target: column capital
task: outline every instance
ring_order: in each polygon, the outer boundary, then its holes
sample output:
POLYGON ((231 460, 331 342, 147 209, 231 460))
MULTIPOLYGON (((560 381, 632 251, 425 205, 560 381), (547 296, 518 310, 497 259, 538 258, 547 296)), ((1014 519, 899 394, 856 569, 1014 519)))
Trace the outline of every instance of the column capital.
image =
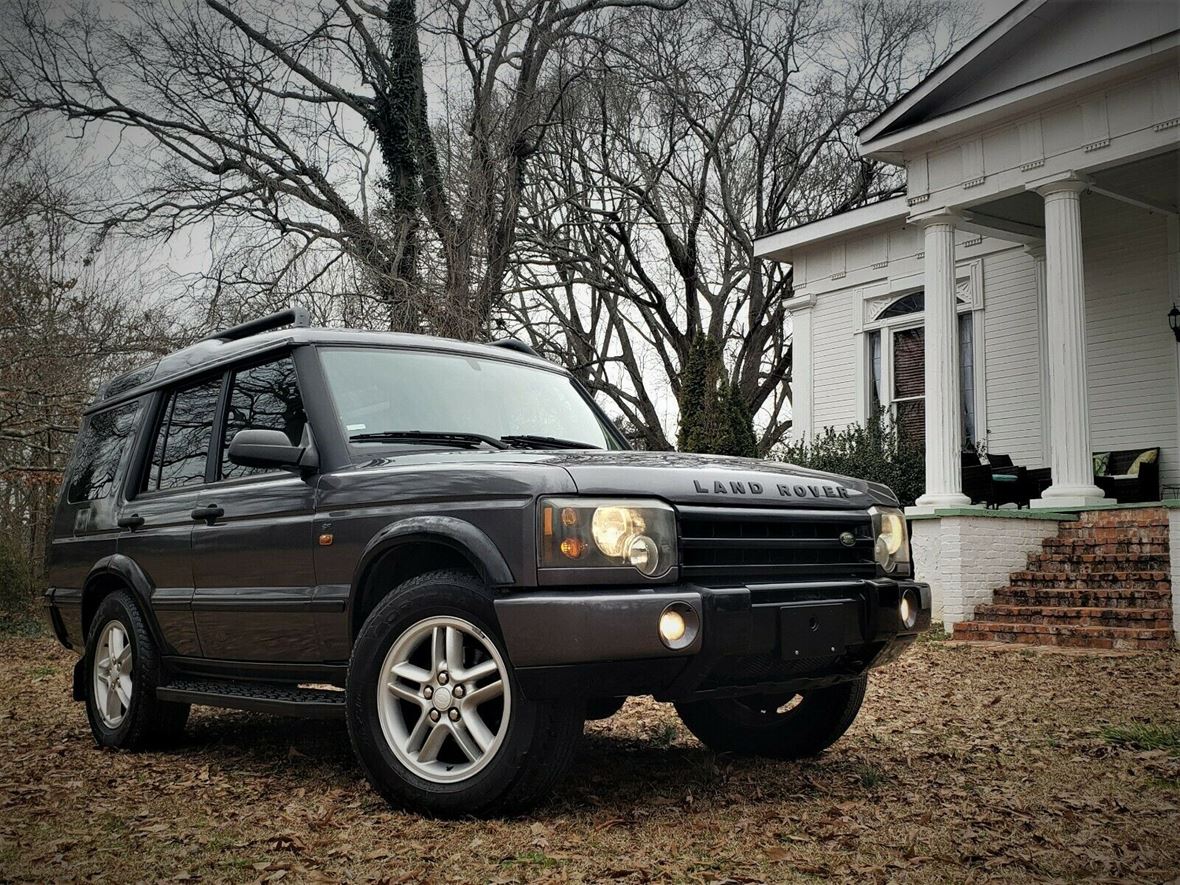
POLYGON ((793 313, 809 309, 814 306, 815 300, 815 293, 797 290, 791 298, 783 300, 782 304, 785 310, 789 313, 793 313))
POLYGON ((924 228, 936 225, 948 225, 954 228, 964 220, 961 215, 947 208, 941 208, 918 214, 911 214, 908 219, 908 223, 924 228))
POLYGON ((1079 194, 1089 189, 1093 181, 1086 175, 1073 171, 1068 172, 1042 178, 1031 181, 1026 184, 1026 189, 1033 191, 1046 198, 1056 194, 1079 194))

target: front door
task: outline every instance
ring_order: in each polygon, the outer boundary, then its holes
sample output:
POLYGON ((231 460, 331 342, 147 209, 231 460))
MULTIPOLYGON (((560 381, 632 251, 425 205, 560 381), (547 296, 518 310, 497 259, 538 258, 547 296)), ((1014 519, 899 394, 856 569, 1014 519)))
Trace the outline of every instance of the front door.
POLYGON ((265 471, 233 464, 228 457, 228 443, 238 431, 249 428, 282 430, 297 445, 307 430, 293 359, 289 356, 236 370, 230 378, 226 406, 219 421, 211 483, 202 488, 193 515, 193 613, 205 657, 220 660, 306 662, 322 660, 311 605, 315 587, 312 532, 315 497, 315 477, 306 479, 285 471, 265 471))

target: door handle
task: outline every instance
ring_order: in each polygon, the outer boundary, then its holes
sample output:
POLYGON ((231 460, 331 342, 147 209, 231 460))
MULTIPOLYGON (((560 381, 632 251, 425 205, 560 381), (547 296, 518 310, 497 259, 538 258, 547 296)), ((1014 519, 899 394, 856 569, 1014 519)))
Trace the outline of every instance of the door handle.
POLYGON ((224 509, 216 505, 210 505, 203 507, 199 507, 191 511, 191 518, 198 521, 203 520, 210 524, 224 515, 224 509))
POLYGON ((142 527, 145 523, 145 519, 141 516, 137 514, 133 514, 129 516, 120 517, 117 521, 118 527, 133 530, 142 527))

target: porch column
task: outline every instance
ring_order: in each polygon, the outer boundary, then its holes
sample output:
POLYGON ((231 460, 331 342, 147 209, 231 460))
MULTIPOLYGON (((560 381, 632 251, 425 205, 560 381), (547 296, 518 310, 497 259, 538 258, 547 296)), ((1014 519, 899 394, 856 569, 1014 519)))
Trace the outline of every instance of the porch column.
POLYGON ((924 232, 924 276, 925 298, 924 322, 925 386, 925 493, 915 501, 918 512, 970 505, 970 499, 961 492, 961 417, 957 319, 955 305, 955 217, 944 213, 920 219, 924 232))
POLYGON ((1086 361, 1085 295, 1081 232, 1080 197, 1088 183, 1073 176, 1036 187, 1045 202, 1045 253, 1047 346, 1048 350, 1050 455, 1053 483, 1032 506, 1037 507, 1082 506, 1102 501, 1104 494, 1094 483, 1089 421, 1086 361))

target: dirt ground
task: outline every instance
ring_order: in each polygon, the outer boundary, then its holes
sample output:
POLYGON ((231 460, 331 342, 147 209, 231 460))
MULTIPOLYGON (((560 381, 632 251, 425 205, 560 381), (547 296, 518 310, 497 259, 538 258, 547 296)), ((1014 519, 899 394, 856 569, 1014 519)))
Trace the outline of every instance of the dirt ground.
POLYGON ((1170 881, 1180 878, 1180 653, 1114 657, 1046 655, 925 640, 903 659, 873 674, 865 709, 847 736, 820 758, 797 764, 712 755, 686 732, 670 706, 635 699, 614 719, 589 725, 572 774, 550 803, 523 820, 437 822, 391 810, 369 789, 351 758, 343 724, 196 710, 183 747, 139 756, 101 752, 91 742, 82 708, 68 699, 71 656, 46 639, 0 639, 0 881, 107 880, 486 882, 551 881, 685 882, 1077 880, 1170 881))

